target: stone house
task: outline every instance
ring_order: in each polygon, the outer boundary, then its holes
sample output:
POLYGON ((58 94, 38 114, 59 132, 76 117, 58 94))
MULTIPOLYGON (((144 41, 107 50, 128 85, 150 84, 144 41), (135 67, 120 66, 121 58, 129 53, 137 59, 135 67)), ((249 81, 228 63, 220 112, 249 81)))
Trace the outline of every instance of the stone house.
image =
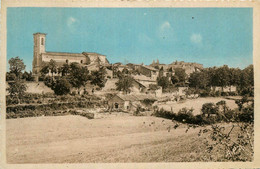
POLYGON ((113 97, 108 100, 108 106, 110 110, 119 110, 130 111, 134 111, 136 110, 138 106, 144 107, 145 105, 141 102, 146 99, 156 100, 156 98, 150 95, 142 94, 130 94, 126 95, 120 94, 115 94, 113 97))
POLYGON ((112 110, 117 110, 132 111, 136 110, 137 106, 135 105, 140 104, 140 103, 139 99, 136 96, 132 95, 127 95, 117 94, 112 97, 112 98, 108 100, 108 105, 111 111, 112 110))

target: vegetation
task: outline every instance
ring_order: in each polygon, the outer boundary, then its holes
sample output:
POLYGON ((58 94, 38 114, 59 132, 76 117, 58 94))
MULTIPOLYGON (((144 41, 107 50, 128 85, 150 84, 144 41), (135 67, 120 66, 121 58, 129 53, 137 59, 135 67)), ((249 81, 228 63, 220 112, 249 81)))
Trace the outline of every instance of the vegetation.
POLYGON ((9 93, 11 98, 17 100, 17 104, 20 104, 20 100, 23 96, 25 93, 27 87, 24 83, 24 82, 21 78, 22 73, 25 69, 25 66, 23 62, 24 61, 19 58, 20 57, 10 58, 9 62, 10 68, 9 66, 10 72, 8 73, 10 73, 12 77, 12 81, 9 81, 9 86, 7 89, 7 90, 9 93))
POLYGON ((92 85, 95 85, 100 87, 100 88, 104 87, 106 80, 105 82, 105 77, 106 71, 104 67, 101 67, 99 71, 92 71, 91 73, 90 80, 92 85))
MULTIPOLYGON (((162 108, 160 110, 156 109, 155 110, 153 114, 154 116, 161 117, 169 119, 172 119, 182 123, 194 124, 199 125, 206 125, 213 124, 221 122, 248 122, 253 123, 254 119, 254 103, 253 99, 252 101, 246 100, 248 101, 238 101, 235 103, 239 104, 237 105, 242 104, 242 108, 233 110, 229 109, 226 105, 225 101, 221 101, 216 104, 212 103, 206 103, 203 105, 201 111, 203 113, 195 116, 192 114, 193 110, 194 109, 188 109, 184 108, 180 110, 177 114, 173 112, 167 111, 162 108), (249 104, 244 104, 244 103, 248 103, 249 104)), ((240 100, 244 100, 248 98, 244 98, 240 100)))
POLYGON ((133 80, 134 80, 131 76, 125 75, 127 76, 124 76, 117 81, 119 82, 116 82, 116 88, 118 91, 122 91, 126 94, 131 92, 131 89, 130 89, 133 85, 133 80))
MULTIPOLYGON (((224 87, 234 85, 232 86, 237 86, 238 90, 239 90, 239 94, 253 96, 254 77, 253 74, 253 65, 249 65, 246 69, 241 70, 237 68, 230 68, 226 65, 223 66, 218 68, 216 68, 216 67, 203 69, 202 71, 198 72, 194 72, 190 74, 189 81, 189 86, 194 88, 204 90, 204 94, 209 96, 210 92, 205 93, 208 89, 208 92, 212 86, 219 86, 223 88, 224 87)), ((202 92, 199 93, 203 93, 203 90, 202 92)))
POLYGON ((165 89, 169 87, 170 86, 170 82, 168 77, 162 76, 160 78, 160 75, 157 79, 157 83, 159 87, 160 86, 163 88, 161 89, 165 89))
POLYGON ((8 61, 9 65, 9 67, 10 73, 16 74, 15 75, 19 80, 21 77, 22 73, 25 69, 26 67, 22 59, 21 60, 18 56, 14 58, 12 58, 8 61))

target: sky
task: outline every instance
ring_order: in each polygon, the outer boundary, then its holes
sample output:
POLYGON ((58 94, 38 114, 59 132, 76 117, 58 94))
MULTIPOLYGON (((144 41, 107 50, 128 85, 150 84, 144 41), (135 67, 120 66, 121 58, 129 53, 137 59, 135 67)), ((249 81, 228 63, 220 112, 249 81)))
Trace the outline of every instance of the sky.
POLYGON ((19 56, 25 62, 27 71, 32 71, 33 49, 33 33, 39 32, 46 33, 46 51, 79 53, 86 52, 94 52, 106 55, 110 63, 122 62, 123 63, 139 63, 150 64, 154 60, 159 59, 160 63, 170 64, 174 61, 196 62, 204 65, 204 67, 221 66, 225 64, 231 67, 235 67, 244 68, 253 62, 253 42, 252 38, 253 32, 253 8, 44 8, 28 8, 22 7, 16 8, 12 7, 7 9, 7 61, 13 57, 19 56))

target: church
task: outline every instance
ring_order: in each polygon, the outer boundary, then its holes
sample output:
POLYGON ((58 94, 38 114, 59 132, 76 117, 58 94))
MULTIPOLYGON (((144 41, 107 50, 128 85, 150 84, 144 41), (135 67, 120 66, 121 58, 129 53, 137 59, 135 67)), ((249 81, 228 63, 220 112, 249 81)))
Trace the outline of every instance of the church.
POLYGON ((68 63, 76 62, 83 65, 87 66, 90 71, 95 70, 97 70, 101 65, 104 66, 110 65, 105 55, 102 55, 97 53, 89 52, 76 53, 56 52, 51 52, 45 51, 46 37, 46 33, 35 33, 33 34, 34 38, 34 50, 32 68, 33 66, 32 72, 36 82, 37 81, 38 81, 41 74, 40 71, 44 65, 44 63, 47 63, 51 61, 49 60, 53 60, 60 66, 66 63, 70 64, 68 63))

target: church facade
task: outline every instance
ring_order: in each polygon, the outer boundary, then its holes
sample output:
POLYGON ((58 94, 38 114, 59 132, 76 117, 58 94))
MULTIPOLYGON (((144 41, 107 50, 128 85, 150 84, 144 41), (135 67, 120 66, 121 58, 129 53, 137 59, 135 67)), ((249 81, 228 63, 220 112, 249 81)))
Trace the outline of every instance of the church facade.
POLYGON ((46 34, 44 33, 35 33, 33 34, 34 38, 34 48, 33 61, 32 65, 33 67, 32 72, 36 82, 37 81, 38 81, 41 74, 40 71, 44 65, 52 60, 54 60, 57 64, 59 66, 64 65, 62 64, 76 62, 83 65, 87 66, 89 70, 94 70, 98 69, 100 65, 104 66, 109 65, 109 63, 105 55, 102 55, 97 53, 89 52, 76 53, 56 52, 49 52, 45 50, 46 38, 46 34))

